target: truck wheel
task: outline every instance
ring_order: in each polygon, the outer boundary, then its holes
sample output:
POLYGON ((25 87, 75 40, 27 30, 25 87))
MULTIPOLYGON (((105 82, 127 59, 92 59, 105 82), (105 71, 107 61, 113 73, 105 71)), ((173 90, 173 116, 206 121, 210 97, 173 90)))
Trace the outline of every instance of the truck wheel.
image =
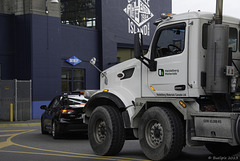
POLYGON ((161 107, 152 107, 145 112, 141 118, 139 130, 139 139, 141 147, 144 153, 149 159, 154 160, 164 160, 173 159, 177 157, 182 150, 182 149, 184 145, 184 128, 182 120, 179 117, 173 110, 167 108, 161 107))
POLYGON ((90 117, 88 128, 88 135, 90 143, 91 146, 94 152, 99 155, 115 155, 120 152, 124 144, 125 140, 123 121, 119 111, 113 107, 109 106, 98 106, 93 112, 90 117))
POLYGON ((227 143, 208 143, 204 145, 206 146, 205 147, 209 150, 208 151, 217 156, 231 156, 236 154, 240 152, 240 146, 232 146, 227 143))

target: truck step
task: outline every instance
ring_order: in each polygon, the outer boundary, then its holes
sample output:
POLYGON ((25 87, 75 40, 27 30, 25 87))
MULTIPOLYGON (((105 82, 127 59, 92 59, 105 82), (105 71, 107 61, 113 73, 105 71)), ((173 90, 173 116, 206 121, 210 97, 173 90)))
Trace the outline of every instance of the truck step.
POLYGON ((201 137, 191 137, 191 140, 196 141, 202 141, 213 142, 217 142, 228 143, 232 141, 231 139, 225 139, 219 138, 215 138, 201 137))

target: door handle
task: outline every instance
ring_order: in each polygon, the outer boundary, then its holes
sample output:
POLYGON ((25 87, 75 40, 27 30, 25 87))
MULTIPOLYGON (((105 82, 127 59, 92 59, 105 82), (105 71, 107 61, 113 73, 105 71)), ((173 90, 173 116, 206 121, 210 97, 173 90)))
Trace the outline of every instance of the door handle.
POLYGON ((184 85, 177 85, 173 88, 178 91, 182 91, 186 89, 186 86, 184 85))

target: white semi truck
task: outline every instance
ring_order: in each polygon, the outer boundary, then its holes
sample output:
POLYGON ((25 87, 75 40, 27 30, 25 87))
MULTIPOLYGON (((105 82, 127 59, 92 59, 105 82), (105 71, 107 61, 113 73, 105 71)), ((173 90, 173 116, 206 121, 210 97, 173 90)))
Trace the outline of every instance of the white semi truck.
MULTIPOLYGON (((230 156, 240 152, 240 78, 239 80, 240 68, 239 62, 240 54, 239 36, 240 32, 240 20, 235 18, 222 16, 223 0, 217 0, 216 13, 191 12, 175 15, 170 15, 162 14, 160 19, 156 21, 157 28, 151 43, 148 53, 143 56, 142 49, 142 36, 138 32, 135 36, 135 58, 116 65, 102 72, 100 76, 100 90, 96 91, 86 91, 85 93, 89 100, 85 107, 85 122, 89 125, 88 132, 90 143, 94 152, 99 155, 114 155, 120 152, 124 144, 125 139, 128 139, 131 134, 140 141, 141 148, 146 156, 152 160, 168 160, 176 158, 179 154, 184 146, 192 146, 205 145, 207 149, 215 155, 230 156)), ((92 63, 94 66, 94 59, 92 63)))

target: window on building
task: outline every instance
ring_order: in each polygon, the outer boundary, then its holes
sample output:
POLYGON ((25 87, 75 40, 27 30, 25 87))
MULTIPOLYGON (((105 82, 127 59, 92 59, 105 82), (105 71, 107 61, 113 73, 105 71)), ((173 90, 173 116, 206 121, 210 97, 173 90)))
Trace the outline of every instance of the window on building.
POLYGON ((76 25, 84 27, 93 28, 95 28, 96 24, 96 5, 95 0, 61 0, 61 22, 64 24, 76 25))
POLYGON ((122 48, 118 48, 117 51, 117 59, 118 63, 128 60, 134 57, 134 49, 122 48))
POLYGON ((85 83, 85 70, 83 69, 78 69, 66 68, 62 68, 61 81, 62 79, 62 93, 66 93, 75 92, 82 90, 84 90, 86 86, 85 83))
MULTIPOLYGON (((134 49, 132 48, 118 48, 117 51, 117 63, 118 63, 134 58, 134 49)), ((146 54, 148 50, 147 49, 143 49, 143 53, 144 55, 146 54)))

